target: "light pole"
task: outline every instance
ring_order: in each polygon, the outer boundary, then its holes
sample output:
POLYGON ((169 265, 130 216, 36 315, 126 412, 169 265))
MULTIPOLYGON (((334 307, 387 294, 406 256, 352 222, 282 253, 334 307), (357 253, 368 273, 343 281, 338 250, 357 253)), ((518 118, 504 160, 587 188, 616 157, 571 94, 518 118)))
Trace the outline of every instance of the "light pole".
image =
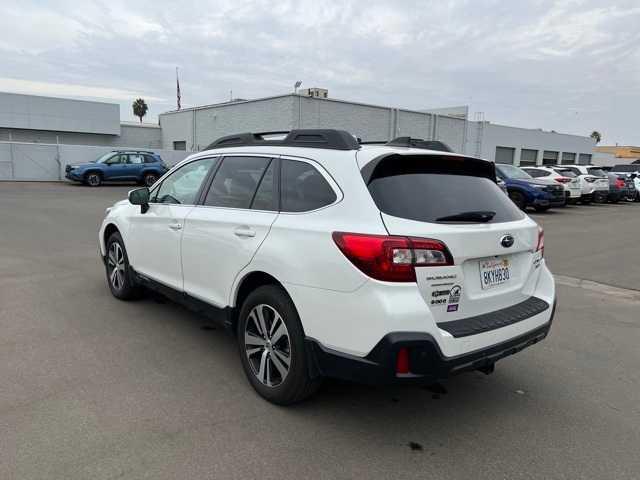
POLYGON ((295 82, 294 87, 294 94, 298 93, 297 92, 297 89, 302 85, 302 81, 299 80, 295 82))

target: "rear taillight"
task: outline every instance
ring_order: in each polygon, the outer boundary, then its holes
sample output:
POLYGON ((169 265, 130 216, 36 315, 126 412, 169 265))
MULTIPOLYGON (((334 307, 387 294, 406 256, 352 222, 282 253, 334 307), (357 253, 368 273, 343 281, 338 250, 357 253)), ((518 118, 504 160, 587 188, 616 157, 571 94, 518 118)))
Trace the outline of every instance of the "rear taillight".
POLYGON ((542 257, 544 256, 544 231, 542 227, 538 226, 538 238, 536 250, 540 252, 542 257))
POLYGON ((618 189, 624 189, 626 184, 625 185, 625 181, 619 178, 617 178, 615 184, 618 189))
POLYGON ((555 180, 560 183, 567 183, 571 182, 571 178, 565 177, 556 177, 555 180))
POLYGON ((342 252, 357 268, 370 277, 378 280, 394 282, 416 282, 415 267, 430 266, 442 266, 453 265, 453 259, 445 244, 437 240, 396 236, 373 235, 341 232, 334 232, 332 236, 335 243, 342 252))

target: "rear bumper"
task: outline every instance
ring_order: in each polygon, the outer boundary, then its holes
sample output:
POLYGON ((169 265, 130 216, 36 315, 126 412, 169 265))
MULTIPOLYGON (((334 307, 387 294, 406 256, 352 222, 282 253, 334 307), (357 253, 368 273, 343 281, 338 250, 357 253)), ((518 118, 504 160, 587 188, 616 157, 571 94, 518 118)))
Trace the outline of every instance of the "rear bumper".
POLYGON ((428 384, 444 379, 461 372, 486 368, 491 369, 496 361, 520 351, 543 340, 549 332, 555 312, 556 302, 554 301, 550 318, 547 323, 528 332, 491 346, 453 357, 446 357, 442 352, 436 340, 429 333, 415 332, 400 332, 390 333, 383 337, 366 357, 359 357, 328 349, 312 338, 306 338, 307 351, 312 376, 325 376, 374 385, 399 384, 428 384), (409 353, 410 374, 396 374, 395 368, 398 351, 402 348, 407 348, 409 353))
POLYGON ((537 198, 531 203, 535 207, 557 207, 566 205, 567 201, 565 196, 558 198, 559 197, 537 198))

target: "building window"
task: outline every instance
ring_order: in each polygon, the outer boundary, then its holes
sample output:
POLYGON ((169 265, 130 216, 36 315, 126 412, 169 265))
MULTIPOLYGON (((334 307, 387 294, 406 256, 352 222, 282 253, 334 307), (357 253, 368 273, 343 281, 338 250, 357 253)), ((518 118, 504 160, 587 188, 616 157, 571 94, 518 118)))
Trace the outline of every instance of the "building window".
POLYGON ((496 149, 495 162, 501 164, 509 164, 513 165, 515 156, 515 148, 498 146, 496 149))
POLYGON ((559 152, 557 151, 544 151, 543 154, 543 162, 542 160, 543 165, 554 165, 558 164, 559 152))
POLYGON ((536 166, 537 162, 538 150, 528 149, 522 149, 521 152, 520 162, 520 166, 536 166))
POLYGON ((186 141, 174 141, 173 144, 173 149, 175 150, 179 150, 186 151, 186 141))
POLYGON ((582 153, 580 154, 579 155, 579 164, 584 165, 586 165, 591 164, 592 156, 591 154, 586 154, 582 153))
POLYGON ((576 160, 576 155, 575 153, 567 152, 563 152, 562 155, 562 164, 575 164, 576 160))

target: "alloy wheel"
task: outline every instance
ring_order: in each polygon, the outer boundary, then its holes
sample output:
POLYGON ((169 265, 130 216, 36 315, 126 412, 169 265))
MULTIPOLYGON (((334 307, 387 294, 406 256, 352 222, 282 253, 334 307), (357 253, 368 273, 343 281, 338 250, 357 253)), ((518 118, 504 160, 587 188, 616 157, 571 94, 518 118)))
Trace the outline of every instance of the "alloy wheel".
POLYGON ((125 262, 123 249, 118 242, 113 242, 110 247, 107 260, 109 269, 109 280, 114 289, 121 290, 124 284, 125 276, 125 262))
POLYGON ((152 186, 156 181, 157 179, 155 175, 150 175, 152 174, 145 176, 145 185, 148 187, 152 186))
POLYGON ((91 186, 97 186, 100 182, 99 176, 96 174, 90 174, 87 179, 87 183, 91 186))
POLYGON ((291 344, 288 330, 280 314, 272 307, 266 304, 261 304, 254 307, 249 314, 246 322, 244 334, 244 344, 246 357, 253 373, 260 382, 269 387, 276 387, 282 383, 288 375, 291 364, 291 344))

